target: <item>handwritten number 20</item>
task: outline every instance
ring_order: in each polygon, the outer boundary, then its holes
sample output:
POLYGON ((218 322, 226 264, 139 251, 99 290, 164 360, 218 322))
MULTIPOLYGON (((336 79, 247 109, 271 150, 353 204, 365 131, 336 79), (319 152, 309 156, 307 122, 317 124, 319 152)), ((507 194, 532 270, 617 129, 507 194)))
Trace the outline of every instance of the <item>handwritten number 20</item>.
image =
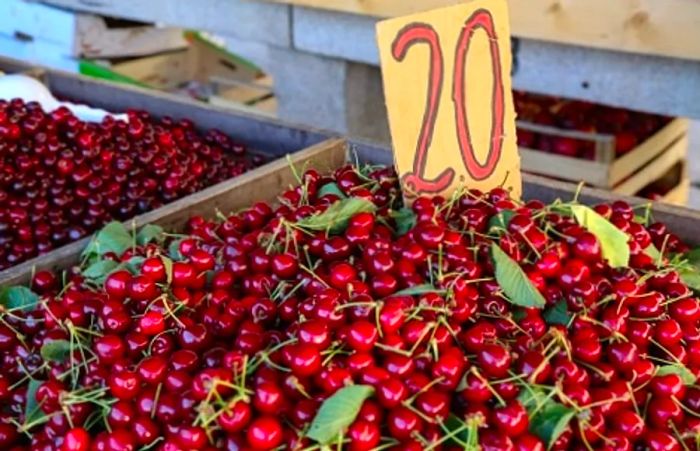
MULTIPOLYGON (((492 175, 501 156, 505 105, 499 49, 492 16, 487 10, 477 10, 465 23, 457 42, 455 58, 452 92, 456 124, 456 133, 460 151, 466 170, 474 180, 483 180, 492 175), (491 103, 492 124, 487 157, 483 164, 478 161, 475 155, 467 118, 465 83, 465 65, 471 41, 475 31, 479 28, 483 29, 489 37, 492 75, 494 80, 491 103)), ((409 49, 415 44, 422 43, 429 45, 430 55, 430 64, 427 101, 420 132, 418 137, 412 171, 405 174, 402 178, 402 182, 409 192, 416 195, 440 193, 451 185, 455 176, 455 171, 448 167, 433 179, 426 179, 427 152, 431 144, 442 90, 444 74, 444 60, 438 34, 429 24, 415 23, 406 26, 399 32, 392 45, 392 55, 398 62, 403 61, 409 49)))

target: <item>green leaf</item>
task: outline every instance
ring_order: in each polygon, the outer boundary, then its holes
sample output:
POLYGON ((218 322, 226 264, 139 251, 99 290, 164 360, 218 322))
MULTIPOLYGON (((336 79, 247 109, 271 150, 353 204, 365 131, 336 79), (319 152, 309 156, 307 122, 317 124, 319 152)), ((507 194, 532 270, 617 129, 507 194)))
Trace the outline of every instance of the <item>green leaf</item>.
POLYGON ((588 206, 582 205, 571 205, 570 207, 573 215, 580 225, 596 236, 601 245, 602 256, 606 259, 611 267, 615 268, 629 266, 630 250, 628 243, 629 239, 628 235, 619 229, 613 224, 588 206))
POLYGON ((172 260, 176 261, 180 261, 184 260, 184 256, 181 254, 180 249, 180 245, 183 239, 179 239, 181 240, 175 240, 171 242, 168 248, 168 254, 171 258, 172 260))
POLYGON ((655 247, 653 243, 652 242, 645 250, 644 248, 644 253, 651 257, 654 261, 655 262, 660 262, 662 256, 659 250, 655 247))
POLYGON ((549 447, 557 440, 560 435, 564 432, 576 413, 574 409, 565 406, 551 399, 540 389, 527 388, 523 390, 518 398, 528 412, 530 423, 530 432, 536 435, 549 447))
POLYGON ((558 325, 569 326, 572 316, 568 309, 566 301, 562 299, 554 305, 546 310, 543 314, 543 318, 548 325, 558 325))
POLYGON ((681 278, 685 284, 696 292, 700 291, 700 248, 696 248, 680 256, 681 261, 678 267, 678 271, 681 278))
POLYGON ((139 231, 136 236, 136 241, 138 245, 145 245, 149 243, 154 241, 159 242, 163 239, 162 235, 164 231, 162 227, 157 225, 149 224, 143 227, 139 231))
POLYGON ((377 208, 372 202, 363 198, 346 198, 336 202, 323 212, 304 218, 297 222, 298 226, 309 230, 324 231, 334 234, 344 231, 347 227, 348 222, 354 215, 364 212, 374 212, 377 208))
POLYGON ((682 364, 671 364, 669 365, 665 365, 657 368, 656 376, 660 376, 670 374, 675 374, 681 377, 682 380, 685 385, 692 385, 696 383, 697 378, 694 373, 682 364))
POLYGON ((504 292, 511 303, 519 306, 533 308, 543 308, 546 303, 545 299, 528 278, 517 262, 510 258, 496 243, 492 243, 491 248, 491 253, 494 263, 496 280, 504 292))
POLYGON ((0 304, 9 310, 15 310, 30 311, 36 308, 39 301, 39 296, 28 288, 23 286, 14 286, 10 287, 4 287, 0 288, 0 304))
POLYGON ((456 446, 462 446, 465 451, 473 451, 478 449, 478 435, 479 421, 475 421, 475 419, 470 419, 465 422, 452 413, 443 423, 443 428, 450 437, 446 442, 446 444, 456 446))
POLYGON ((167 284, 170 284, 172 282, 173 274, 173 261, 169 258, 165 256, 161 256, 161 260, 163 261, 164 266, 167 279, 167 284))
POLYGON ((530 432, 536 435, 546 443, 549 448, 566 429, 569 424, 575 415, 576 411, 561 404, 552 402, 548 404, 540 411, 535 414, 530 420, 530 432))
POLYGON ((330 194, 337 196, 341 199, 345 199, 347 197, 335 182, 331 182, 324 185, 318 190, 317 197, 321 197, 330 194))
POLYGON ((352 385, 340 389, 334 394, 325 400, 316 414, 306 435, 310 438, 323 445, 331 443, 350 426, 355 419, 364 401, 374 393, 374 388, 367 385, 352 385))
POLYGON ((697 292, 700 291, 700 273, 694 271, 680 270, 679 274, 682 280, 688 287, 697 292))
POLYGON ((133 243, 131 235, 123 224, 117 221, 113 221, 104 226, 93 238, 93 239, 84 251, 82 256, 89 256, 96 255, 101 256, 109 252, 113 252, 120 257, 125 251, 131 247, 133 243))
POLYGON ((396 224, 396 233, 398 236, 402 236, 409 232, 416 224, 417 218, 413 210, 407 207, 405 207, 396 211, 392 211, 390 215, 394 220, 396 224))
POLYGON ((121 265, 134 275, 140 274, 142 264, 145 260, 145 257, 136 255, 132 257, 126 262, 121 265))
POLYGON ((700 248, 695 248, 690 251, 686 253, 684 257, 688 262, 697 267, 700 266, 700 248))
POLYGON ((87 279, 99 284, 103 284, 108 275, 114 271, 119 267, 119 263, 115 261, 111 260, 98 260, 90 265, 90 266, 81 273, 87 279))
POLYGON ((510 221, 515 214, 516 216, 516 212, 511 210, 503 210, 495 215, 489 220, 487 229, 490 233, 496 230, 502 230, 506 229, 510 221))
POLYGON ((45 342, 40 351, 41 356, 45 361, 62 362, 70 356, 71 348, 70 343, 66 340, 60 339, 62 340, 53 340, 45 342))
POLYGON ((400 296, 417 296, 430 293, 435 293, 440 294, 445 293, 445 290, 439 289, 430 284, 421 284, 419 285, 412 286, 391 294, 391 297, 400 296))
POLYGON ((38 380, 30 379, 26 395, 25 414, 25 424, 28 424, 36 422, 40 419, 45 416, 36 398, 36 393, 39 387, 44 382, 38 380))

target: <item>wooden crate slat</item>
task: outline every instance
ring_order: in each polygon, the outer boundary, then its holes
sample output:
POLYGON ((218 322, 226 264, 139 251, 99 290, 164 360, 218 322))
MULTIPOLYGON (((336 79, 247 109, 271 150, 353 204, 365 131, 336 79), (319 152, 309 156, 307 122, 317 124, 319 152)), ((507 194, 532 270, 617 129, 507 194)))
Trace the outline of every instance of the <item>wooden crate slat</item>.
POLYGON ((688 130, 688 120, 683 118, 676 118, 656 133, 650 137, 631 151, 614 161, 611 166, 609 173, 609 180, 610 186, 616 185, 631 173, 640 168, 664 151, 681 136, 686 134, 688 130))
POLYGON ((681 180, 677 186, 673 188, 663 197, 662 201, 668 203, 682 206, 687 204, 689 195, 691 182, 689 178, 686 177, 681 180))
POLYGON ((531 149, 520 148, 521 162, 523 170, 560 179, 573 180, 581 181, 594 186, 605 186, 608 181, 608 171, 609 165, 605 163, 564 156, 531 149))
POLYGON ((633 195, 637 193, 651 182, 658 179, 668 171, 674 165, 685 158, 687 153, 688 139, 687 135, 680 138, 664 152, 628 179, 616 186, 613 190, 616 194, 633 195))
MULTIPOLYGON (((696 60, 700 59, 700 2, 693 0, 614 0, 508 0, 512 34, 519 37, 591 47, 696 60)), ((406 15, 427 10, 457 4, 458 0, 263 0, 266 1, 384 18, 406 15)))

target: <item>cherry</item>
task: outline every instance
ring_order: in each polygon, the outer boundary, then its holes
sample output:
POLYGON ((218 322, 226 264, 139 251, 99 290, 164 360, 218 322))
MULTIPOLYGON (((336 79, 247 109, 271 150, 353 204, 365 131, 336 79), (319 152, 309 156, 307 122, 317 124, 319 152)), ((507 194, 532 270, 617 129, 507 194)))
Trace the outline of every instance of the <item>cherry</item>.
POLYGON ((153 310, 147 312, 140 318, 139 323, 139 328, 142 333, 149 336, 154 336, 160 334, 164 331, 166 326, 164 317, 162 313, 153 310))
POLYGON ((143 276, 145 276, 154 282, 158 283, 162 282, 166 280, 166 272, 165 265, 162 259, 157 257, 151 257, 144 260, 141 266, 141 272, 143 276))
POLYGON ((491 377, 499 378, 507 376, 511 361, 511 357, 509 351, 503 346, 496 344, 487 344, 478 352, 477 359, 482 370, 491 377))
POLYGON ((415 433, 420 433, 422 426, 422 422, 420 418, 417 414, 405 407, 397 407, 390 411, 387 419, 388 423, 388 428, 390 435, 400 441, 408 439, 415 433))
POLYGON ((391 377, 378 383, 377 391, 377 397, 382 407, 389 409, 393 408, 401 404, 408 396, 408 391, 403 382, 395 378, 391 377))
POLYGON ((87 431, 81 427, 76 427, 67 432, 64 438, 61 448, 62 451, 86 451, 90 449, 90 437, 87 431))
POLYGON ((645 426, 644 419, 639 416, 635 411, 625 410, 616 413, 612 420, 612 425, 614 429, 622 433, 627 438, 631 440, 635 440, 641 436, 645 431, 646 427, 645 426))
POLYGON ((319 372, 322 366, 322 358, 318 349, 314 347, 301 344, 288 347, 285 350, 288 356, 289 366, 293 373, 294 374, 299 377, 307 377, 315 374, 319 372))
POLYGON ((376 448, 380 441, 381 437, 381 433, 376 424, 365 420, 355 420, 348 429, 347 434, 350 440, 350 444, 349 449, 352 451, 362 451, 376 448))
POLYGON ((493 424, 503 433, 511 437, 516 437, 526 432, 529 425, 528 414, 524 407, 517 401, 511 401, 511 402, 501 407, 494 409, 493 414, 493 424))
POLYGON ((253 400, 253 404, 258 411, 268 414, 274 414, 279 412, 285 401, 283 392, 280 387, 271 382, 263 382, 255 388, 253 400))
POLYGON ((111 394, 118 399, 127 400, 134 398, 140 390, 139 378, 137 377, 136 373, 126 370, 122 370, 122 371, 111 374, 108 383, 111 394))
POLYGON ((378 338, 378 332, 376 328, 372 323, 362 320, 364 321, 358 321, 350 325, 348 330, 347 341, 350 346, 355 350, 360 352, 364 352, 372 350, 378 338))
POLYGON ((160 433, 159 429, 155 422, 148 416, 138 416, 133 422, 131 426, 133 431, 136 443, 142 446, 150 444, 157 439, 160 433))
POLYGON ((248 428, 246 436, 248 444, 254 449, 261 450, 268 450, 273 449, 280 445, 283 439, 282 432, 282 427, 278 421, 273 417, 269 416, 263 416, 254 420, 248 428))

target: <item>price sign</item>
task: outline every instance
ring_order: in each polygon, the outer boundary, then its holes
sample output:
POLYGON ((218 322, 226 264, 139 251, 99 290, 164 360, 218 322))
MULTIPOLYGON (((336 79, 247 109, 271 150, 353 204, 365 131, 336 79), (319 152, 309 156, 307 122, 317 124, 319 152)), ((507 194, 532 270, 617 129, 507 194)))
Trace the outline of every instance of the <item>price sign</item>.
POLYGON ((522 189, 510 76, 511 60, 509 23, 506 0, 474 0, 462 4, 380 22, 376 27, 386 100, 397 168, 405 198, 409 203, 418 195, 449 195, 460 186, 487 190, 500 186, 510 190, 514 197, 519 197, 522 189))

